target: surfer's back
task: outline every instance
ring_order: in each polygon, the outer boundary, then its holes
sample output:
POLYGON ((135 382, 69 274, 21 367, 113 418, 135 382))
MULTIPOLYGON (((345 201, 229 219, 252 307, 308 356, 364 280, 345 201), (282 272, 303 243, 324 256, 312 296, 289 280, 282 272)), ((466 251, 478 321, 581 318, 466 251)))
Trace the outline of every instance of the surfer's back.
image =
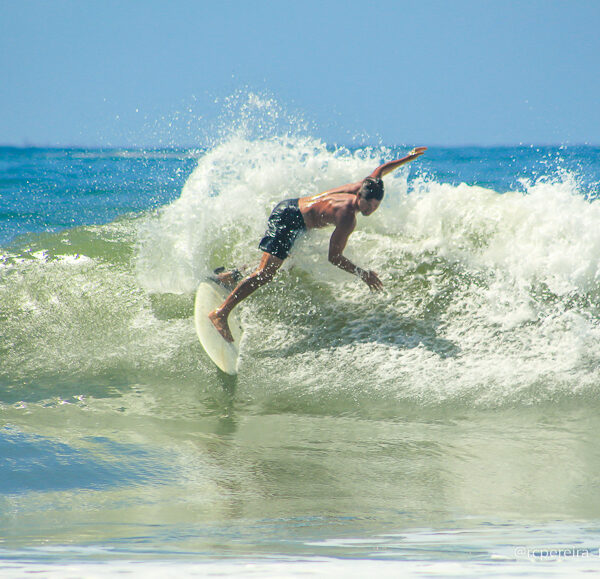
POLYGON ((302 214, 307 228, 320 228, 330 225, 337 224, 346 214, 354 216, 355 212, 354 206, 356 201, 356 195, 351 193, 341 193, 327 192, 327 193, 299 199, 299 208, 302 214))

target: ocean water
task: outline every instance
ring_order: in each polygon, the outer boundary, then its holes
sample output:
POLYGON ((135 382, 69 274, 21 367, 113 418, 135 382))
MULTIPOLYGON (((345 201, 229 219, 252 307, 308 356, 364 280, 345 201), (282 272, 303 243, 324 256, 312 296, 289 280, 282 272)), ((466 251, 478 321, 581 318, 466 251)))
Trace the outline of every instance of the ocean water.
POLYGON ((0 148, 0 576, 222 576, 510 576, 582 574, 600 570, 600 225, 600 148, 591 146, 430 148, 423 158, 385 178, 386 198, 373 217, 360 217, 346 254, 361 266, 377 270, 386 288, 380 295, 326 262, 329 229, 312 232, 301 240, 275 280, 239 307, 244 332, 238 377, 220 374, 204 353, 193 330, 193 297, 196 286, 215 266, 254 265, 260 256, 257 244, 272 206, 282 198, 314 193, 367 175, 380 163, 405 154, 409 147, 388 145, 352 148, 329 144, 309 134, 255 135, 233 132, 201 150, 107 150, 0 148))

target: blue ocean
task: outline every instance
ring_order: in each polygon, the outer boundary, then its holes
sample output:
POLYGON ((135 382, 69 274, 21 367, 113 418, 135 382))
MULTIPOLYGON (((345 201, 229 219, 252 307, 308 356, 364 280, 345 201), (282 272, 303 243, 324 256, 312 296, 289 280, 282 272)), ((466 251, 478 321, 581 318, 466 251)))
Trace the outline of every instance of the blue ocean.
POLYGON ((312 194, 364 177, 377 166, 425 143, 341 146, 303 131, 264 135, 235 130, 198 149, 112 149, 0 148, 0 576, 110 577, 129 573, 147 577, 218 576, 498 576, 577 575, 600 570, 600 201, 600 148, 591 146, 430 147, 424 156, 385 178, 386 196, 377 213, 360 219, 345 252, 357 265, 377 271, 386 289, 378 294, 327 262, 328 229, 304 236, 274 280, 238 307, 244 332, 237 378, 219 372, 204 352, 193 329, 194 292, 213 268, 256 264, 261 254, 257 246, 272 207, 281 199, 312 194))

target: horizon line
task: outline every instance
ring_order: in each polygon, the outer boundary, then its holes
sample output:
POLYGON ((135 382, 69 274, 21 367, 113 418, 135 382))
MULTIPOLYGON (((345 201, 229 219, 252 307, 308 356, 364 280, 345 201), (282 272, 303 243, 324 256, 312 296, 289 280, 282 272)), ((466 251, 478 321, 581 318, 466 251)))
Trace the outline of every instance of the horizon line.
MULTIPOLYGON (((28 143, 22 144, 0 143, 0 149, 47 149, 61 150, 74 149, 97 150, 133 150, 137 151, 152 150, 203 150, 213 147, 214 145, 126 145, 104 145, 96 144, 92 145, 72 144, 68 145, 50 144, 38 144, 28 143)), ((427 148, 533 148, 540 147, 600 147, 600 143, 582 142, 556 142, 530 143, 520 142, 515 143, 480 144, 476 143, 452 144, 429 144, 427 148)), ((326 143, 327 146, 354 148, 378 147, 380 146, 396 148, 411 148, 417 145, 374 143, 348 144, 335 142, 331 144, 326 143)))

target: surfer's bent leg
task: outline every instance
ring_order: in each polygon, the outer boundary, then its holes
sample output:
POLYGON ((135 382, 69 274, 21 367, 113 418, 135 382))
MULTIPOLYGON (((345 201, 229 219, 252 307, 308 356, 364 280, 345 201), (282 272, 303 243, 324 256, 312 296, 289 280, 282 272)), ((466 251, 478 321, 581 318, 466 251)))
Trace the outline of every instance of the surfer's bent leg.
POLYGON ((227 319, 230 312, 238 303, 253 293, 256 289, 269 282, 287 257, 298 235, 306 229, 305 221, 299 208, 299 200, 295 198, 282 201, 275 206, 269 218, 266 231, 258 246, 264 251, 259 267, 237 285, 221 306, 209 314, 210 319, 225 340, 233 343, 233 338, 229 329, 227 319))
POLYGON ((260 287, 271 281, 279 268, 281 267, 283 260, 275 256, 265 252, 257 269, 251 274, 242 280, 226 299, 221 306, 209 314, 210 319, 225 340, 233 343, 233 339, 227 321, 228 316, 232 309, 241 301, 249 296, 260 287))

